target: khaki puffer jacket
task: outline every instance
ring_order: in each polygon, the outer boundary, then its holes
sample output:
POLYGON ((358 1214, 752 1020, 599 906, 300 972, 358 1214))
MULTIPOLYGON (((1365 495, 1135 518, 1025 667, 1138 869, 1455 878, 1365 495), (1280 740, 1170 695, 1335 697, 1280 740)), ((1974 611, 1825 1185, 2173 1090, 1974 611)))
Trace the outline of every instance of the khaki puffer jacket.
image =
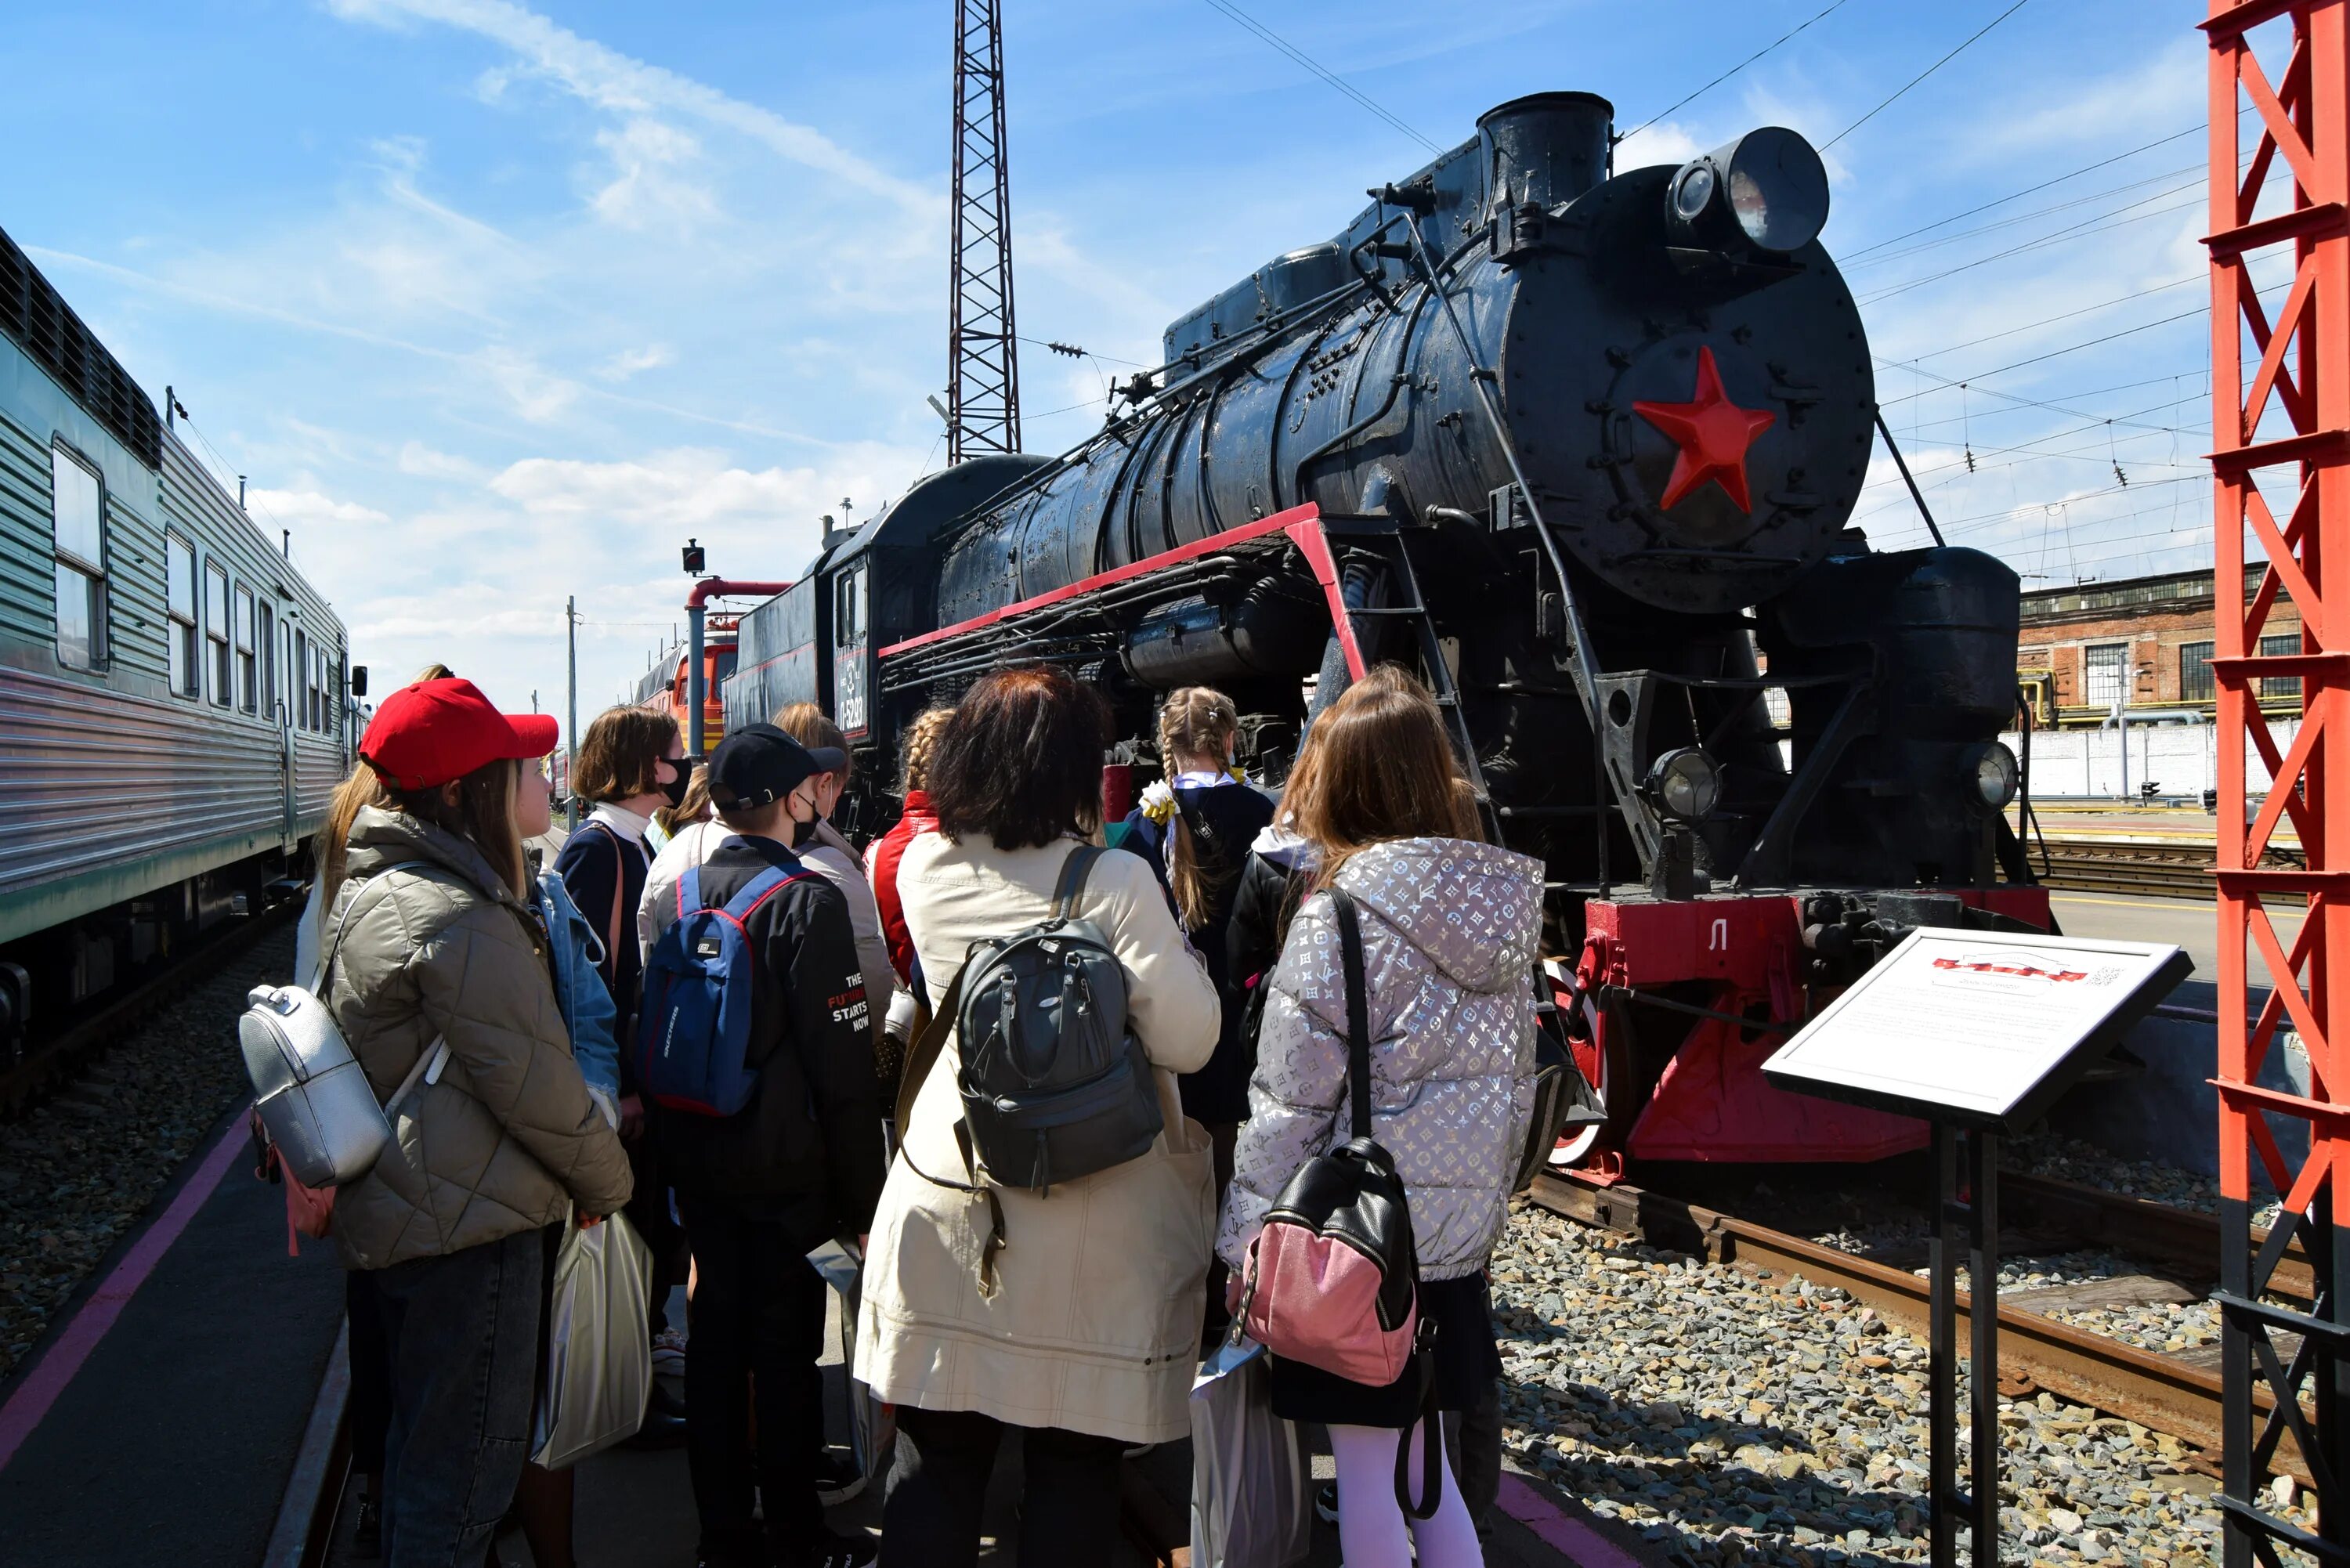
POLYGON ((333 1230, 345 1267, 375 1270, 419 1257, 446 1254, 563 1220, 570 1204, 598 1216, 618 1211, 631 1195, 631 1172, 618 1137, 591 1102, 569 1045, 536 922, 471 843, 401 813, 363 808, 352 826, 345 880, 324 924, 328 939, 348 913, 324 998, 380 1098, 388 1097, 436 1038, 446 1040, 451 1055, 437 1082, 416 1087, 395 1116, 396 1140, 366 1178, 338 1190, 333 1230))
MULTIPOLYGON (((1420 1278, 1436 1282, 1482 1271, 1506 1218, 1508 1193, 1532 1116, 1535 1013, 1531 971, 1541 931, 1543 863, 1495 846, 1430 836, 1376 844, 1346 860, 1336 880, 1358 901, 1365 961, 1374 1134, 1406 1183, 1420 1278)), ((1241 1127, 1219 1241, 1220 1254, 1236 1269, 1282 1189, 1309 1159, 1349 1140, 1347 999, 1338 925, 1328 894, 1316 892, 1301 905, 1267 985, 1247 1123, 1241 1127)))

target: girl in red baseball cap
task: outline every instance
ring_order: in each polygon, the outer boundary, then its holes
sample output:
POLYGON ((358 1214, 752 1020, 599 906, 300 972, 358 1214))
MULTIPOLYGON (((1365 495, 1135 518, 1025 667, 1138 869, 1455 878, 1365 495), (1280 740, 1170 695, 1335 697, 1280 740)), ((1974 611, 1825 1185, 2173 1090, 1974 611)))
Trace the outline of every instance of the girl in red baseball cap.
POLYGON ((344 1267, 371 1272, 390 1355, 393 1407, 403 1413, 387 1442, 382 1553, 387 1563, 478 1561, 514 1496, 528 1441, 548 1246, 567 1218, 615 1214, 631 1195, 629 1169, 617 1135, 588 1095, 548 970, 548 936, 533 911, 518 827, 525 770, 553 749, 558 730, 551 716, 503 714, 467 680, 422 680, 388 697, 358 749, 383 791, 352 818, 338 886, 322 888, 327 909, 317 990, 380 1098, 421 1062, 435 1062, 393 1115, 396 1137, 367 1177, 338 1189, 333 1232, 344 1267))

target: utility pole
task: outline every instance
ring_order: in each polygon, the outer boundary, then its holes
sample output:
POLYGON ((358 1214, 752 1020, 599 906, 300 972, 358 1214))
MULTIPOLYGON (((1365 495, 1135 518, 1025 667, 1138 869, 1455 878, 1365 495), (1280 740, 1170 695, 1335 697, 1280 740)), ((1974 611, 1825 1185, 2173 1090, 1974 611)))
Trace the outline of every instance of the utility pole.
POLYGON ((577 829, 579 815, 576 783, 577 736, 577 626, 576 596, 567 596, 567 722, 566 759, 567 827, 570 830, 577 829))
POLYGON ((948 460, 950 466, 973 454, 1019 451, 1017 360, 1010 231, 1000 0, 957 0, 952 161, 948 460))

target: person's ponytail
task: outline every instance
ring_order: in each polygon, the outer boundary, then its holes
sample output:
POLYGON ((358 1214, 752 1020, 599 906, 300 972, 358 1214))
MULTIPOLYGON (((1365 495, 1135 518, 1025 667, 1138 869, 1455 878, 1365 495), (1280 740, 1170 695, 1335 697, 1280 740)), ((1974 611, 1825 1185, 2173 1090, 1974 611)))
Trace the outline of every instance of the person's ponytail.
MULTIPOLYGON (((1170 692, 1160 711, 1159 731, 1160 759, 1170 789, 1183 758, 1215 758, 1221 764, 1238 728, 1236 708, 1231 698, 1210 687, 1187 687, 1170 692)), ((1202 865, 1191 831, 1179 805, 1169 822, 1166 860, 1169 884, 1186 930, 1199 930, 1212 919, 1214 898, 1237 869, 1230 866, 1209 867, 1202 865)))

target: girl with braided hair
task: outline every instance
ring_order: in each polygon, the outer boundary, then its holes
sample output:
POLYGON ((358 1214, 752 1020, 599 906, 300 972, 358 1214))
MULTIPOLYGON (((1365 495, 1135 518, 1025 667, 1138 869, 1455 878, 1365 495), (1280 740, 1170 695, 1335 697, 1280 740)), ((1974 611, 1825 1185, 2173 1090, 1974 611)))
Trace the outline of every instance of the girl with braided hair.
MULTIPOLYGON (((1188 940, 1204 960, 1223 1006, 1217 1050, 1205 1067, 1180 1077, 1183 1112, 1204 1126, 1213 1143, 1219 1203, 1230 1180, 1236 1128, 1248 1116, 1247 1088, 1254 1064, 1253 1044, 1242 1027, 1246 993, 1243 977, 1228 972, 1228 930, 1252 841, 1273 821, 1274 805, 1266 795, 1240 778, 1232 760, 1239 719, 1232 698, 1210 687, 1193 686, 1171 691, 1160 710, 1158 738, 1164 777, 1146 790, 1142 803, 1128 818, 1128 844, 1155 867, 1188 940)), ((1208 1298, 1211 1315, 1221 1315, 1222 1280, 1211 1276, 1208 1298)))

